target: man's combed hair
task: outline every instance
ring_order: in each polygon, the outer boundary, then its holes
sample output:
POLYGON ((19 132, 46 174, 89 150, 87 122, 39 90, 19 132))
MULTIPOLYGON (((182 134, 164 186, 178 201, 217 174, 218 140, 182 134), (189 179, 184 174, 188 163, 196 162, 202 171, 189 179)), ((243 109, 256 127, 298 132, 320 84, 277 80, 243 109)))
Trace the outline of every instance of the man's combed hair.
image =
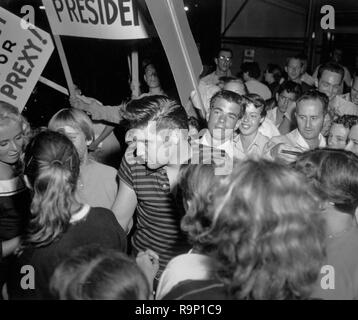
POLYGON ((225 52, 230 52, 230 53, 233 58, 233 50, 227 47, 224 47, 220 48, 217 52, 216 57, 218 58, 220 54, 220 52, 224 51, 225 52))
POLYGON ((301 101, 314 100, 319 100, 322 104, 323 108, 323 112, 326 113, 328 109, 329 100, 327 96, 323 93, 322 93, 317 90, 309 90, 303 94, 297 99, 296 104, 297 106, 301 101))
POLYGON ((201 236, 209 238, 212 245, 216 250, 211 251, 211 256, 220 263, 217 273, 218 278, 228 286, 233 297, 237 299, 305 299, 310 296, 318 278, 324 258, 324 225, 319 208, 319 203, 303 177, 292 169, 266 160, 246 160, 234 166, 233 172, 226 178, 222 180, 221 184, 216 190, 214 204, 208 208, 212 218, 212 225, 201 236))
POLYGON ((31 186, 33 197, 31 205, 31 219, 28 232, 26 236, 25 243, 39 247, 49 244, 58 238, 66 230, 69 225, 72 214, 72 208, 75 203, 78 203, 75 192, 79 175, 79 168, 80 162, 78 154, 72 142, 63 134, 47 130, 40 133, 32 139, 27 147, 24 159, 25 173, 31 186))
POLYGON ((304 66, 304 62, 301 55, 299 54, 297 54, 286 58, 286 66, 288 66, 289 62, 292 60, 299 60, 302 68, 303 64, 304 66))
POLYGON ((235 92, 228 90, 220 90, 213 95, 210 101, 210 108, 213 108, 214 105, 217 100, 222 99, 232 103, 235 103, 241 106, 242 102, 242 97, 238 94, 235 92))
POLYGON ((302 93, 302 89, 301 85, 295 82, 289 80, 284 82, 279 86, 278 93, 279 94, 280 94, 285 91, 287 91, 287 93, 291 93, 295 94, 295 98, 296 100, 300 97, 302 93))
POLYGON ((122 117, 129 122, 131 128, 138 128, 146 126, 151 121, 155 121, 157 130, 166 129, 188 129, 188 119, 187 114, 183 106, 174 99, 160 95, 155 95, 151 96, 147 96, 140 99, 131 100, 126 106, 122 117))
POLYGON ((329 201, 334 203, 339 210, 353 215, 358 204, 358 156, 349 151, 333 149, 316 149, 304 153, 298 157, 294 167, 306 176, 312 185, 317 191, 323 201, 329 201))
POLYGON ((319 67, 317 75, 319 81, 324 71, 328 71, 342 75, 341 76, 341 82, 343 81, 344 77, 344 69, 340 64, 333 62, 328 62, 325 64, 323 64, 319 67))

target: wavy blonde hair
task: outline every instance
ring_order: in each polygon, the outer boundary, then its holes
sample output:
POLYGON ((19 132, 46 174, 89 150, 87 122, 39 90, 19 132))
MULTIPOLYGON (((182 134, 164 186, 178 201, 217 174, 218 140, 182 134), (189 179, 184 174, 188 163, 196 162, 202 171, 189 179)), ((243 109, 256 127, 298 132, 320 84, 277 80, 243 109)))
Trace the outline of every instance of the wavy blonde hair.
POLYGON ((72 142, 65 136, 56 132, 47 130, 40 133, 32 139, 27 148, 25 154, 25 170, 24 172, 33 191, 33 197, 31 205, 31 211, 32 215, 27 236, 24 241, 37 247, 44 246, 52 242, 62 235, 68 228, 73 211, 73 207, 79 204, 76 194, 76 189, 79 172, 79 168, 80 162, 78 154, 72 142))
POLYGON ((235 166, 231 175, 224 179, 217 191, 213 206, 211 208, 212 224, 202 235, 216 248, 211 254, 220 264, 216 275, 228 286, 232 295, 238 299, 301 299, 308 298, 319 275, 324 257, 324 224, 317 199, 303 177, 291 169, 265 160, 247 160, 235 166))
POLYGON ((18 109, 14 106, 4 101, 0 100, 0 126, 7 126, 11 120, 12 121, 20 124, 22 131, 23 138, 22 155, 20 156, 20 160, 17 164, 16 170, 20 173, 23 169, 23 152, 26 146, 30 139, 32 133, 31 128, 28 122, 25 117, 21 115, 18 109))

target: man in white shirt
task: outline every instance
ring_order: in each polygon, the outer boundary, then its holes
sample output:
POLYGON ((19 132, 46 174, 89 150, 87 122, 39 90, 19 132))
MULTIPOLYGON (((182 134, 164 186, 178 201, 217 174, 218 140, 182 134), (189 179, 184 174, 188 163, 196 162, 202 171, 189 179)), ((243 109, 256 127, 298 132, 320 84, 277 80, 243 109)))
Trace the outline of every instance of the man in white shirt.
POLYGON ((218 53, 214 60, 216 65, 216 70, 200 79, 200 82, 207 85, 218 85, 219 81, 219 77, 220 78, 224 76, 231 76, 231 73, 230 68, 232 64, 233 53, 231 49, 229 48, 221 48, 218 53))
POLYGON ((243 109, 242 106, 242 99, 237 93, 227 90, 223 90, 216 93, 212 98, 210 104, 210 111, 208 115, 208 130, 206 130, 200 140, 200 143, 218 149, 226 151, 230 158, 236 157, 234 153, 234 144, 233 140, 235 131, 238 127, 238 120, 242 118, 243 109))
POLYGON ((316 90, 311 90, 301 96, 296 103, 296 111, 295 115, 298 127, 298 128, 285 135, 274 137, 268 142, 265 148, 266 155, 272 159, 278 160, 282 160, 287 163, 294 161, 298 154, 308 150, 326 146, 326 141, 320 132, 321 132, 328 107, 328 99, 326 95, 316 90))

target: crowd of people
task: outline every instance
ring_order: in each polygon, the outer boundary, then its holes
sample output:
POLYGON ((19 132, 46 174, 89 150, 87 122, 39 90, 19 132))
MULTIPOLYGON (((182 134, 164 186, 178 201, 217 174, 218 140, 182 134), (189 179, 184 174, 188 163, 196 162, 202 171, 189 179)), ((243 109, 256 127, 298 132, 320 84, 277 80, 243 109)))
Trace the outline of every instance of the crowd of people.
POLYGON ((140 92, 118 106, 105 106, 96 99, 78 94, 70 98, 71 108, 64 108, 53 115, 46 128, 32 128, 16 107, 0 100, 0 286, 2 299, 53 299, 76 300, 111 299, 203 300, 210 299, 276 299, 358 299, 358 72, 351 77, 335 53, 331 61, 319 65, 312 76, 307 73, 307 60, 302 53, 288 58, 284 67, 269 63, 261 80, 261 71, 257 62, 245 62, 236 78, 231 71, 233 52, 228 48, 221 48, 214 60, 217 69, 199 78, 198 92, 193 92, 185 106, 164 92, 154 64, 147 61, 143 66, 144 79, 149 92, 140 92), (93 151, 111 132, 115 126, 123 127, 122 156, 115 168, 99 162, 93 151), (94 135, 93 120, 109 123, 98 139, 94 135), (24 265, 32 268, 28 274, 23 274, 24 265))

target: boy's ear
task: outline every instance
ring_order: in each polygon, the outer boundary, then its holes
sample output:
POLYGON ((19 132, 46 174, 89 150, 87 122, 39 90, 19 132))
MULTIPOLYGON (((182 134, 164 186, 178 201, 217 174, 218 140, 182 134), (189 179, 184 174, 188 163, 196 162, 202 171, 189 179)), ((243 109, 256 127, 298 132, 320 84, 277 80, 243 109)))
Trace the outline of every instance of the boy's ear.
POLYGON ((284 69, 287 74, 288 70, 287 66, 284 67, 284 68, 284 69))

